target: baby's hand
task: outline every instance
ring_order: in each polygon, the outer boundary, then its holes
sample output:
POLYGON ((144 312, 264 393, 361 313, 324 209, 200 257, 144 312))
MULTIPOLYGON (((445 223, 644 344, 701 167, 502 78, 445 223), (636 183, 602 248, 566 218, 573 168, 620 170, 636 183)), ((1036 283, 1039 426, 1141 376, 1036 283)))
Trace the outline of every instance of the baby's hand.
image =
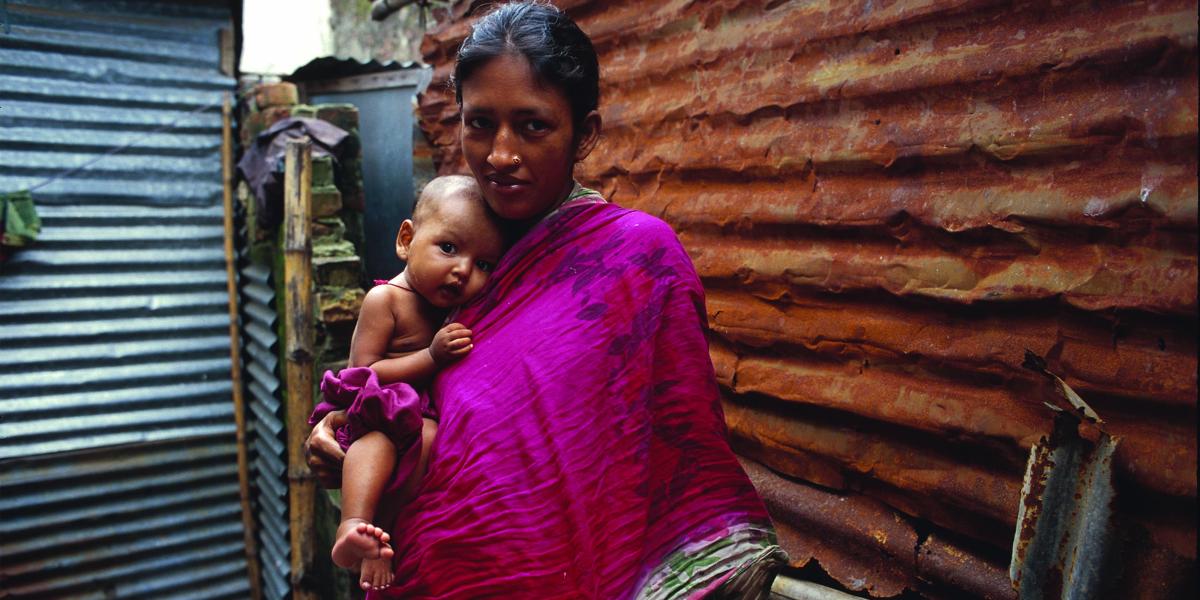
POLYGON ((451 323, 439 330, 434 337, 429 350, 434 361, 439 367, 447 365, 462 358, 472 349, 472 332, 459 323, 451 323))

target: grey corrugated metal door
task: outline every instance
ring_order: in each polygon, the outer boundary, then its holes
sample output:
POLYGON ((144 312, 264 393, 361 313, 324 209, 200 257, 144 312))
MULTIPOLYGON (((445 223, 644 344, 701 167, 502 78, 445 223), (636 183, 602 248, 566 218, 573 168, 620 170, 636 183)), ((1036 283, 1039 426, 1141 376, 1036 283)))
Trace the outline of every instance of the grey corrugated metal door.
POLYGON ((248 393, 246 397, 250 413, 247 417, 252 453, 251 466, 255 491, 255 510, 264 599, 280 599, 290 596, 290 548, 286 440, 279 374, 278 315, 275 306, 275 292, 269 266, 253 263, 249 257, 243 256, 241 296, 245 377, 248 393))
POLYGON ((226 286, 222 242, 220 98, 235 82, 219 73, 218 29, 231 26, 228 6, 210 3, 7 1, 7 31, 0 22, 0 192, 36 187, 34 198, 44 223, 40 238, 0 267, 0 574, 0 597, 243 598, 249 594, 242 540, 232 411, 226 286), (120 145, 133 144, 78 173, 39 185, 120 145))

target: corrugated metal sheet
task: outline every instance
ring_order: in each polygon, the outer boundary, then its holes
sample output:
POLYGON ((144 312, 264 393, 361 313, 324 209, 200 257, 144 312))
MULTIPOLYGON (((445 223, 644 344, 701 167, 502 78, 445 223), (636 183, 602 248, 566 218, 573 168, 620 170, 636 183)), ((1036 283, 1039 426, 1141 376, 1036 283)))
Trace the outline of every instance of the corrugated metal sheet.
MULTIPOLYGON (((738 452, 771 468, 753 467, 798 568, 813 558, 842 585, 877 596, 1011 597, 1006 573, 1029 448, 1054 427, 1040 379, 1020 367, 1026 349, 1036 352, 1105 419, 1109 431, 1123 440, 1113 460, 1121 568, 1110 571, 1109 595, 1128 598, 1188 597, 1196 587, 1197 78, 1195 1, 1009 2, 962 0, 809 2, 769 0, 560 2, 592 37, 601 55, 603 139, 577 175, 617 202, 662 216, 678 231, 707 287, 713 358, 727 398, 727 416, 738 452), (807 511, 823 502, 842 507, 837 513, 807 511)), ((442 172, 465 171, 457 144, 457 106, 444 84, 478 2, 460 1, 424 42, 426 60, 436 71, 420 103, 422 126, 434 145, 442 172)))
POLYGON ((10 1, 5 3, 10 31, 0 31, 0 190, 31 189, 44 225, 39 239, 0 267, 0 529, 0 593, 12 597, 147 597, 242 598, 248 594, 239 508, 232 406, 221 196, 221 93, 233 89, 234 80, 219 73, 218 29, 232 26, 229 3, 10 1), (58 177, 125 144, 130 146, 68 176, 58 177))
POLYGON ((244 361, 251 433, 252 484, 255 490, 255 510, 264 598, 287 598, 290 594, 290 547, 286 467, 287 461, 279 369, 279 356, 275 292, 269 267, 252 263, 244 256, 245 266, 241 271, 241 304, 242 308, 244 361))
POLYGON ((236 450, 231 436, 210 437, 113 448, 102 451, 0 461, 0 479, 4 492, 0 497, 0 590, 10 598, 107 598, 176 597, 176 591, 200 598, 244 598, 248 596, 237 484, 236 450))

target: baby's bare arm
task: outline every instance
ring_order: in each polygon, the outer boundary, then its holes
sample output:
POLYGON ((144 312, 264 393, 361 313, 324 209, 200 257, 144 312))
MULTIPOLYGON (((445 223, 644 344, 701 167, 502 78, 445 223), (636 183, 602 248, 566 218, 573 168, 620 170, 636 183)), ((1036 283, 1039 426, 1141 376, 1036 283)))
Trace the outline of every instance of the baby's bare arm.
POLYGON ((426 348, 399 354, 388 352, 392 338, 401 337, 419 330, 416 324, 407 324, 400 320, 399 315, 409 315, 414 319, 419 318, 420 311, 414 306, 403 306, 413 298, 383 286, 379 286, 367 292, 351 344, 349 366, 364 366, 372 368, 376 372, 381 384, 404 382, 416 386, 424 385, 439 369, 426 348))
POLYGON ((429 347, 398 356, 378 361, 371 365, 378 375, 381 382, 403 381, 412 385, 417 386, 427 383, 439 369, 460 359, 472 348, 472 332, 460 324, 452 323, 438 331, 429 347))
POLYGON ((367 367, 387 357, 388 346, 395 334, 396 324, 387 288, 380 286, 371 290, 365 295, 358 319, 352 336, 348 366, 353 367, 367 367))
POLYGON ((436 374, 438 367, 427 349, 422 349, 399 356, 380 360, 369 366, 377 373, 381 384, 404 382, 416 387, 424 385, 436 374))

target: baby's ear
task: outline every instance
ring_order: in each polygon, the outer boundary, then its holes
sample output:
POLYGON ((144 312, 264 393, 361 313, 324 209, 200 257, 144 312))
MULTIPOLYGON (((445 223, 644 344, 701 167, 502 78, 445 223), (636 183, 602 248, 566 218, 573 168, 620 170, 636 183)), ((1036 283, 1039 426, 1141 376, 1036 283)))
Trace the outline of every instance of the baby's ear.
POLYGON ((412 219, 405 219, 402 223, 399 229, 396 240, 396 254, 399 259, 406 262, 408 261, 409 247, 412 242, 414 231, 414 225, 412 219))

